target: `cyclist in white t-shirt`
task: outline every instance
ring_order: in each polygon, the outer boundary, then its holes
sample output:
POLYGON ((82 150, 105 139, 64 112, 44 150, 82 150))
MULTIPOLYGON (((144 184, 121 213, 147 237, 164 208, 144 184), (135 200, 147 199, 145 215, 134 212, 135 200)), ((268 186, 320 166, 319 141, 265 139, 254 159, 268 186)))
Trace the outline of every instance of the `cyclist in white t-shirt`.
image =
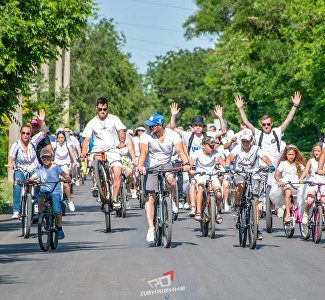
MULTIPOLYGON (((215 107, 214 112, 216 116, 219 120, 221 125, 221 130, 214 132, 203 132, 203 128, 205 127, 202 116, 198 116, 194 117, 191 123, 191 126, 193 130, 192 132, 185 131, 181 131, 176 128, 176 117, 180 110, 176 102, 175 102, 170 105, 171 113, 170 128, 178 132, 182 137, 186 145, 188 153, 189 159, 191 159, 193 153, 201 148, 202 140, 206 135, 215 137, 219 137, 226 133, 225 124, 222 115, 222 107, 218 105, 215 107)), ((189 193, 191 204, 191 210, 188 216, 194 217, 196 209, 195 210, 196 205, 195 201, 196 197, 196 184, 194 180, 190 180, 190 189, 189 193)))
POLYGON ((83 132, 84 141, 82 145, 82 153, 81 158, 85 158, 87 154, 90 138, 93 137, 94 141, 92 152, 95 152, 94 159, 101 159, 100 152, 104 150, 113 173, 113 208, 118 209, 122 206, 118 198, 121 182, 122 166, 120 153, 116 149, 123 148, 126 140, 125 126, 117 116, 108 113, 108 98, 99 98, 96 105, 97 115, 91 120, 87 124, 83 132))
MULTIPOLYGON (((155 169, 163 169, 168 170, 172 169, 171 159, 175 148, 182 162, 184 171, 188 171, 190 169, 189 165, 190 165, 186 154, 184 151, 182 141, 178 133, 168 128, 164 128, 164 118, 162 115, 155 113, 149 119, 145 121, 145 124, 149 126, 149 131, 144 132, 141 136, 139 145, 140 149, 140 155, 138 165, 139 172, 146 174, 146 168, 155 169)), ((153 222, 154 214, 154 204, 156 197, 156 193, 158 189, 157 173, 151 173, 146 176, 145 181, 145 189, 148 196, 146 200, 145 206, 148 225, 148 231, 146 239, 149 243, 154 241, 154 226, 153 222)), ((172 173, 166 173, 165 178, 171 192, 172 199, 174 199, 176 181, 172 173)), ((177 213, 178 209, 174 201, 172 201, 173 207, 173 211, 177 213)))

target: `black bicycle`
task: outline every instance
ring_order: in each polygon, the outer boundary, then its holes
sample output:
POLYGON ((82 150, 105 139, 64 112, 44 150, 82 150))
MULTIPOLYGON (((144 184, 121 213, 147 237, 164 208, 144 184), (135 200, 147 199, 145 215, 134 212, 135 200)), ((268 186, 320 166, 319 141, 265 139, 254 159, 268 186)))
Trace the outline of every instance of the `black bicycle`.
MULTIPOLYGON (((54 184, 52 191, 44 192, 40 193, 44 196, 44 205, 43 210, 38 221, 38 240, 40 247, 42 251, 48 251, 49 247, 53 250, 57 248, 58 244, 57 227, 57 222, 56 217, 53 210, 53 203, 51 197, 52 193, 56 187, 60 182, 60 181, 56 182, 46 182, 47 185, 49 183, 54 184)), ((46 183, 37 183, 41 185, 46 183)))
POLYGON ((144 181, 144 176, 143 174, 139 174, 138 183, 137 194, 139 202, 140 208, 143 209, 144 207, 145 202, 145 198, 144 181))
POLYGON ((127 193, 127 186, 128 180, 124 172, 122 172, 122 177, 120 189, 119 193, 119 197, 121 204, 121 209, 117 210, 116 211, 117 216, 120 217, 124 218, 126 217, 127 205, 128 198, 127 193))
POLYGON ((236 173, 245 177, 245 185, 241 201, 239 212, 237 218, 236 228, 238 229, 239 235, 239 244, 242 248, 246 246, 247 238, 248 236, 249 248, 252 249, 256 248, 258 229, 258 221, 259 215, 256 206, 259 200, 259 187, 253 187, 253 177, 260 176, 260 172, 264 172, 267 170, 264 168, 257 169, 259 170, 233 171, 236 173))

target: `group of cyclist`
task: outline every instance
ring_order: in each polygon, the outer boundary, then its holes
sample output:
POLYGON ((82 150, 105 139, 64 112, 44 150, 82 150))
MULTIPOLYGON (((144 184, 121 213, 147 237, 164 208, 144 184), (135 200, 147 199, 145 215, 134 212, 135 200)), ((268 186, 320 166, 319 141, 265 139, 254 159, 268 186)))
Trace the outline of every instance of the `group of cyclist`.
MULTIPOLYGON (((187 194, 187 201, 183 208, 190 208, 189 216, 200 222, 201 214, 202 196, 208 177, 202 173, 212 172, 217 166, 224 172, 224 176, 216 175, 212 180, 218 204, 217 224, 222 222, 221 209, 223 200, 225 211, 229 209, 227 199, 229 195, 230 171, 245 171, 264 166, 270 171, 268 182, 268 194, 272 185, 277 187, 277 194, 282 193, 286 207, 293 189, 284 184, 295 176, 301 181, 309 174, 324 174, 325 142, 314 146, 312 160, 305 165, 296 146, 286 145, 282 140, 285 131, 293 118, 301 99, 301 94, 296 91, 291 98, 292 107, 282 125, 274 129, 272 119, 268 114, 260 119, 262 130, 255 127, 250 123, 244 111, 244 100, 238 96, 234 99, 242 119, 241 131, 236 134, 229 130, 227 131, 220 106, 215 107, 214 112, 219 121, 220 129, 215 126, 211 127, 208 132, 204 131, 205 126, 202 115, 194 117, 187 132, 176 125, 176 118, 180 111, 176 103, 170 104, 171 120, 167 125, 163 116, 157 113, 152 114, 144 123, 148 126, 147 130, 141 126, 130 132, 118 117, 109 113, 108 98, 98 98, 96 105, 96 116, 90 120, 83 131, 81 140, 79 131, 76 139, 78 147, 69 139, 70 128, 56 131, 56 139, 40 151, 40 163, 37 159, 37 146, 46 135, 45 112, 41 110, 38 118, 41 131, 31 137, 32 124, 22 126, 20 140, 10 148, 8 162, 9 168, 15 168, 14 180, 25 180, 24 172, 32 173, 44 165, 40 170, 46 171, 53 167, 47 162, 52 158, 56 167, 54 177, 63 176, 65 181, 69 181, 71 164, 79 168, 79 162, 88 158, 90 162, 101 158, 100 152, 105 152, 112 174, 112 207, 117 210, 121 208, 121 200, 118 196, 123 172, 128 176, 129 190, 134 192, 137 186, 136 177, 140 173, 145 175, 145 206, 148 228, 146 239, 149 243, 154 242, 154 206, 157 189, 157 174, 154 170, 169 170, 181 165, 184 178, 180 179, 181 184, 177 183, 172 172, 166 172, 165 176, 172 200, 173 213, 177 213, 179 208, 175 202, 175 190, 179 189, 182 194, 187 194), (188 190, 182 188, 182 179, 189 182, 188 190)), ((235 212, 240 203, 245 186, 245 178, 236 173, 233 178, 236 189, 233 211, 235 212)), ((14 185, 14 192, 13 218, 19 218, 19 202, 20 194, 19 185, 14 185)), ((314 198, 315 192, 312 188, 307 194, 307 203, 304 214, 305 220, 314 198)), ((67 182, 64 188, 68 197, 70 211, 75 210, 67 182)), ((93 196, 97 197, 97 188, 95 179, 92 189, 93 196)), ((32 178, 45 179, 37 171, 32 178)), ((285 221, 290 220, 290 210, 286 208, 287 214, 285 221)), ((62 230, 62 223, 58 220, 58 230, 62 230)), ((59 206, 55 211, 59 217, 61 212, 59 206)), ((258 230, 258 239, 262 239, 262 234, 258 230)), ((313 179, 323 180, 323 175, 313 179)), ((59 238, 63 238, 65 234, 61 234, 59 238)), ((259 209, 258 202, 255 209, 259 209)))

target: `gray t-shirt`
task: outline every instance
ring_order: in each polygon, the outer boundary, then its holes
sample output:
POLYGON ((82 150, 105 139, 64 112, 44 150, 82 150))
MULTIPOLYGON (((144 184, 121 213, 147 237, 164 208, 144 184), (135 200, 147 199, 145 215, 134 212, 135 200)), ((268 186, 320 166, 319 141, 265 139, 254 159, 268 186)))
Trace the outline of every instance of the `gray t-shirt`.
POLYGON ((146 167, 152 167, 160 165, 171 162, 171 159, 175 145, 182 142, 182 141, 178 133, 168 128, 165 128, 165 137, 164 141, 160 141, 156 136, 151 134, 147 131, 142 134, 140 138, 140 143, 148 145, 148 153, 147 158, 145 164, 146 167))
POLYGON ((40 191, 44 193, 45 192, 51 192, 54 194, 61 194, 61 185, 60 183, 56 184, 56 186, 54 190, 53 189, 56 181, 57 183, 60 179, 59 175, 60 176, 63 172, 63 170, 59 166, 52 164, 52 166, 48 169, 46 169, 43 165, 32 177, 32 178, 36 178, 40 180, 42 184, 41 185, 40 191))

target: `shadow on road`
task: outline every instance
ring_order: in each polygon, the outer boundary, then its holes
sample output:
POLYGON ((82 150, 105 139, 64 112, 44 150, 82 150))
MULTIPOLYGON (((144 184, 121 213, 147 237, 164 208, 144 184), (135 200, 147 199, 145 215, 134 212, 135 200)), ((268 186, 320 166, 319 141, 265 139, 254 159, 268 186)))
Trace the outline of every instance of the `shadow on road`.
POLYGON ((197 246, 198 245, 197 243, 189 242, 172 242, 171 244, 171 248, 175 248, 185 245, 193 246, 197 246))
POLYGON ((9 284, 24 283, 24 282, 16 280, 19 278, 17 276, 9 275, 0 275, 0 284, 9 284))

